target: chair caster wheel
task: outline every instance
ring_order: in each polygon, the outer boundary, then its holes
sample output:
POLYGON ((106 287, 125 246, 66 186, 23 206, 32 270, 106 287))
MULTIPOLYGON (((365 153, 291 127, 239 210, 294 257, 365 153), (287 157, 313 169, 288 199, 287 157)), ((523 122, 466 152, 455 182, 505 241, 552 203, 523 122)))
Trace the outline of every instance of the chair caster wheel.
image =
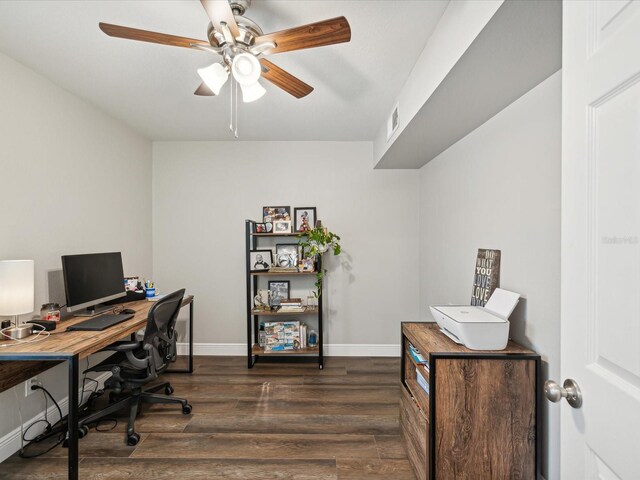
POLYGON ((174 393, 174 389, 171 385, 167 385, 165 388, 165 393, 166 395, 170 395, 174 393))
POLYGON ((87 426, 80 426, 78 430, 78 438, 84 438, 89 432, 89 430, 87 426))
POLYGON ((134 433, 132 434, 127 436, 127 445, 132 446, 133 446, 137 445, 140 439, 140 435, 136 433, 134 433))
POLYGON ((192 406, 189 404, 187 404, 183 406, 182 411, 183 414, 190 414, 192 410, 192 406))

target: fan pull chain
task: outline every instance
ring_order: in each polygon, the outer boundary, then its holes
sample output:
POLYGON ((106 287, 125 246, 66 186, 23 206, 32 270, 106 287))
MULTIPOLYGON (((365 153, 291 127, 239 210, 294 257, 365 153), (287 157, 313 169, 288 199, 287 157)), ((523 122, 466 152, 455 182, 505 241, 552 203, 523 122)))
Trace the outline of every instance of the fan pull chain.
POLYGON ((235 101, 235 127, 234 136, 237 140, 238 136, 238 83, 236 80, 235 85, 235 93, 234 97, 235 101))
POLYGON ((229 127, 231 132, 233 132, 233 91, 234 93, 233 85, 234 81, 233 77, 231 77, 230 88, 230 122, 229 127))

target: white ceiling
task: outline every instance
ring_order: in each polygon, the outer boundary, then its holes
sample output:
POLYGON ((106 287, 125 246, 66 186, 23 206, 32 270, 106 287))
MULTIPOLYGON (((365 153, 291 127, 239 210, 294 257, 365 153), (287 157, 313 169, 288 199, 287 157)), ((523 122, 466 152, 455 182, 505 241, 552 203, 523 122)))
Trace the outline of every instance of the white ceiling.
MULTIPOLYGON (((189 37, 205 39, 208 19, 198 0, 169 1, 6 1, 0 1, 0 50, 71 92, 89 101, 152 140, 228 140, 232 138, 228 129, 230 104, 229 90, 226 86, 218 98, 194 97, 193 92, 200 82, 196 69, 208 65, 220 57, 209 53, 108 37, 97 28, 100 21, 189 37)), ((316 89, 306 98, 299 100, 263 80, 268 94, 253 104, 239 104, 239 134, 241 140, 372 140, 390 112, 397 95, 447 5, 448 0, 396 1, 255 0, 245 16, 257 22, 266 33, 343 15, 349 20, 353 37, 350 43, 274 55, 268 58, 316 89)))

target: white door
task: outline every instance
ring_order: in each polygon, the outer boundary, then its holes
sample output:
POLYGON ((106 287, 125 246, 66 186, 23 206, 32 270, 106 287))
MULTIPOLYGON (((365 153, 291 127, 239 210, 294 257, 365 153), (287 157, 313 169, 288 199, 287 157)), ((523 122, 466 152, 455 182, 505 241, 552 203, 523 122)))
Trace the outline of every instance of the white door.
POLYGON ((640 479, 640 1, 594 0, 590 1, 567 1, 563 3, 562 266, 562 359, 561 367, 563 378, 575 378, 582 392, 583 404, 578 410, 563 402, 549 408, 561 408, 561 479, 566 480, 599 479, 640 479))

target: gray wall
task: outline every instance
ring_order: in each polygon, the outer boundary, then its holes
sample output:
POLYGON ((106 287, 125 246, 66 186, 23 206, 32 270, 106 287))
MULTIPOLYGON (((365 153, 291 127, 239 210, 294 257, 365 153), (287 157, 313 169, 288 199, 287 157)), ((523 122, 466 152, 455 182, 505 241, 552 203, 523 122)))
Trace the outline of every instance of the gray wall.
MULTIPOLYGON (((0 259, 34 258, 36 269, 35 310, 49 298, 49 272, 61 269, 60 255, 65 254, 110 251, 122 251, 126 274, 150 275, 152 271, 151 257, 151 143, 93 107, 4 55, 0 54, 0 176, 2 180, 2 200, 0 204, 0 259)), ((19 425, 18 405, 25 421, 45 409, 42 395, 36 394, 24 399, 24 387, 20 385, 14 389, 20 399, 17 404, 12 390, 0 393, 0 439, 19 425)), ((59 399, 66 396, 67 387, 65 366, 59 366, 40 376, 44 384, 59 399)))
MULTIPOLYGON (((560 356, 560 182, 561 148, 561 72, 552 76, 420 169, 420 309, 422 319, 432 321, 428 305, 450 303, 470 304, 474 262, 478 248, 500 249, 502 253, 501 287, 521 293, 524 297, 511 318, 511 335, 513 339, 539 352, 545 363, 543 378, 559 378, 560 356)), ((548 407, 545 401, 545 440, 548 444, 545 456, 548 478, 559 478, 559 423, 558 408, 548 407)))
MULTIPOLYGON (((326 256, 329 271, 327 288, 328 306, 325 342, 332 344, 399 344, 399 321, 418 318, 418 217, 418 176, 416 171, 376 171, 371 168, 371 143, 345 142, 153 142, 153 216, 154 270, 158 286, 166 291, 184 286, 196 296, 197 343, 242 343, 246 337, 244 230, 244 219, 260 220, 262 205, 316 206, 319 217, 327 227, 342 237, 343 254, 337 257, 326 256)), ((293 289, 293 294, 305 297, 314 286, 310 278, 302 289, 293 289)))

